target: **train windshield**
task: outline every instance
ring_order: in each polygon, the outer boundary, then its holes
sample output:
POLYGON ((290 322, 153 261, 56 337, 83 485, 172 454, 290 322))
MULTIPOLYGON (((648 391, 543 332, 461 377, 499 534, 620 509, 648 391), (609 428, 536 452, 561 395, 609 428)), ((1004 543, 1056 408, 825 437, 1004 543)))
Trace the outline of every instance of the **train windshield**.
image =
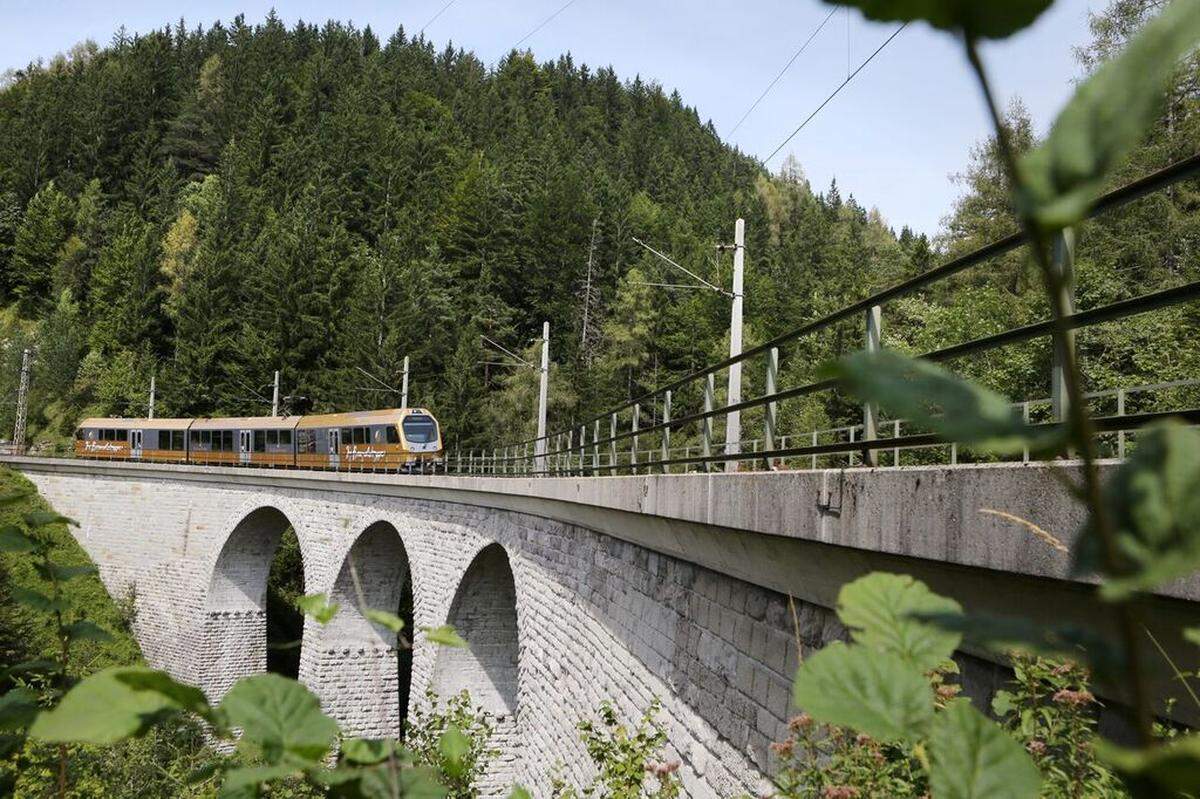
POLYGON ((438 434, 437 425, 432 417, 424 415, 412 415, 404 418, 402 422, 403 431, 405 438, 409 443, 418 444, 430 443, 436 441, 438 434))

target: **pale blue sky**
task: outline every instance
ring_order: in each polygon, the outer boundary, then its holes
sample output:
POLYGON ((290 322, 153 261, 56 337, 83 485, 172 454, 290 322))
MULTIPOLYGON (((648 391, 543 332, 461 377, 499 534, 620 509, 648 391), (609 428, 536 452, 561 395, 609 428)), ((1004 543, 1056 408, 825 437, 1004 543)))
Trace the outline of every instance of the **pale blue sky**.
MULTIPOLYGON (((985 135, 989 125, 956 42, 923 26, 909 26, 768 165, 775 170, 787 153, 795 153, 816 188, 824 188, 835 175, 844 194, 853 193, 864 205, 878 207, 890 224, 935 233, 958 193, 948 176, 964 167, 971 145, 985 135)), ((578 62, 613 65, 623 78, 640 74, 682 94, 724 136, 831 8, 815 0, 577 0, 525 43, 541 61, 570 50, 578 62)), ((369 25, 384 39, 399 25, 415 32, 445 5, 446 0, 341 0, 337 3, 283 0, 201 0, 178 3, 131 0, 103 3, 92 0, 0 0, 0 70, 48 57, 87 37, 106 43, 121 24, 131 31, 144 31, 185 17, 190 25, 230 19, 241 11, 251 23, 261 20, 272 6, 285 21, 338 19, 369 25)), ((764 101, 730 139, 748 153, 765 158, 846 77, 848 40, 852 66, 868 56, 895 28, 838 12, 764 101)), ((1086 13, 1106 7, 1108 0, 1059 0, 1034 28, 1010 42, 988 46, 984 53, 1002 98, 1020 94, 1042 132, 1071 92, 1071 80, 1080 74, 1070 48, 1087 40, 1086 13)), ((493 63, 565 0, 456 0, 425 32, 439 46, 449 40, 493 63)))

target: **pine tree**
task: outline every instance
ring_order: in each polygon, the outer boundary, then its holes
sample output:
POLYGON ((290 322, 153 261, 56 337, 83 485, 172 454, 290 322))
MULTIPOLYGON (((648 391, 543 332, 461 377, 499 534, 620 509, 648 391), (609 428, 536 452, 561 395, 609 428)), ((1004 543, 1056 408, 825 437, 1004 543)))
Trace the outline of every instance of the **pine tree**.
POLYGON ((61 249, 71 232, 74 209, 71 200, 50 181, 30 200, 21 223, 17 229, 13 246, 8 282, 13 286, 14 294, 24 315, 34 315, 45 309, 48 304, 55 267, 59 260, 61 249))

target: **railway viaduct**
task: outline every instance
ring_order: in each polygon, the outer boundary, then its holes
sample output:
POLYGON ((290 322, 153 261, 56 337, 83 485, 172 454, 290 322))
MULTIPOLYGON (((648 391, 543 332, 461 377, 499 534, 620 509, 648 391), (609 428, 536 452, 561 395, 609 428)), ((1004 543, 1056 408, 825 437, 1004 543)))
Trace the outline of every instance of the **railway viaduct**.
MULTIPOLYGON (((1070 542, 1082 514, 1044 465, 1028 464, 572 478, 513 478, 284 472, 11 457, 6 462, 26 475, 56 509, 81 521, 75 533, 115 597, 131 591, 136 599, 135 629, 148 661, 218 697, 240 677, 265 670, 266 661, 266 583, 272 555, 285 528, 293 527, 300 543, 307 592, 328 592, 343 608, 325 628, 307 620, 302 643, 300 677, 352 734, 396 735, 402 715, 395 639, 360 615, 359 605, 395 610, 406 585, 411 586, 416 626, 454 625, 471 645, 468 651, 435 647, 418 634, 412 655, 410 707, 424 701, 426 687, 445 695, 464 689, 498 718, 499 765, 491 777, 493 792, 516 778, 544 796, 555 764, 567 779, 586 780, 590 765, 574 726, 606 698, 632 720, 658 696, 687 796, 757 794, 772 764, 769 743, 786 736, 790 678, 803 654, 845 634, 832 610, 840 584, 873 569, 909 572, 972 610, 1107 626, 1088 599, 1089 585, 1070 576, 1068 557, 984 509, 997 509, 1032 520, 1070 542)), ((1200 580, 1171 584, 1151 600, 1150 622, 1175 657, 1195 661, 1172 635, 1199 617, 1200 580)), ((984 700, 1003 678, 1003 668, 978 651, 959 656, 966 692, 984 700)))

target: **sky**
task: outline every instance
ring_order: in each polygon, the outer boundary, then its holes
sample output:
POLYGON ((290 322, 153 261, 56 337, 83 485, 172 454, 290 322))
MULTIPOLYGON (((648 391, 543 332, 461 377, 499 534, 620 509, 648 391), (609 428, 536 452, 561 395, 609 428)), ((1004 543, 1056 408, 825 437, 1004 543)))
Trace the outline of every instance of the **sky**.
MULTIPOLYGON (((519 42, 544 61, 570 51, 578 64, 612 65, 623 79, 639 75, 681 95, 726 140, 759 159, 766 158, 897 26, 865 22, 856 12, 836 11, 772 91, 731 136, 733 126, 832 9, 818 0, 575 0, 562 9, 567 0, 450 0, 360 0, 340 0, 336 3, 284 0, 197 0, 167 4, 150 0, 0 0, 0 71, 50 57, 89 37, 104 45, 121 24, 130 32, 146 31, 185 18, 191 28, 244 13, 249 23, 261 21, 272 7, 285 22, 338 19, 372 27, 383 40, 401 24, 409 33, 422 29, 439 47, 450 41, 493 64, 519 42)), ((823 190, 835 177, 843 197, 852 193, 863 206, 878 208, 889 224, 935 235, 961 191, 950 178, 966 166, 972 145, 986 136, 990 125, 958 42, 925 26, 910 25, 767 164, 774 172, 790 152, 798 159, 815 189, 823 190)), ((1018 95, 1030 111, 1037 132, 1044 132, 1071 93, 1079 72, 1071 47, 1087 42, 1087 14, 1105 8, 1108 0, 1059 0, 1032 28, 1004 43, 989 43, 982 53, 1003 103, 1018 95)))

